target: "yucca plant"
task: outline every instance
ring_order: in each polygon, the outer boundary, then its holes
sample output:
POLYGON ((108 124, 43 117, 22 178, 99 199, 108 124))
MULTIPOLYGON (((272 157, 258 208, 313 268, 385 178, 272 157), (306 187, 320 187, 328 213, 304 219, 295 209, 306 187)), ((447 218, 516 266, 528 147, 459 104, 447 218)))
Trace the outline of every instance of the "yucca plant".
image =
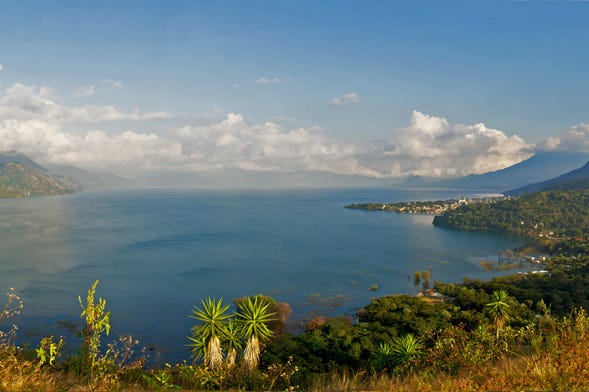
POLYGON ((391 370, 394 366, 394 353, 392 344, 389 342, 381 342, 374 355, 374 365, 377 371, 382 371, 387 369, 391 370))
POLYGON ((242 336, 240 328, 238 324, 233 321, 229 321, 226 325, 225 334, 225 338, 223 344, 227 351, 226 362, 227 366, 231 368, 236 365, 237 359, 237 353, 241 350, 243 346, 242 341, 242 336))
POLYGON ((261 348, 261 344, 271 338, 273 334, 267 324, 275 320, 274 313, 269 311, 271 303, 267 300, 259 296, 249 297, 243 301, 238 302, 237 320, 239 324, 242 335, 246 340, 246 346, 244 352, 244 361, 247 369, 252 370, 258 366, 261 348))
POLYGON ((496 336, 497 342, 499 339, 499 335, 501 330, 505 324, 509 320, 510 314, 510 306, 507 302, 509 298, 508 293, 504 290, 496 290, 492 292, 491 297, 492 301, 486 304, 494 320, 496 328, 496 336))
POLYGON ((226 334, 226 322, 231 317, 227 312, 229 305, 223 305, 222 298, 217 301, 209 297, 205 300, 201 300, 202 308, 194 307, 192 313, 189 317, 199 320, 203 323, 192 328, 192 336, 188 339, 192 341, 192 354, 195 359, 203 358, 205 365, 212 369, 217 369, 221 367, 223 360, 223 355, 221 345, 221 340, 226 334))
POLYGON ((423 344, 411 334, 407 334, 403 336, 395 338, 391 343, 392 357, 394 363, 397 369, 403 371, 413 366, 423 355, 423 344))

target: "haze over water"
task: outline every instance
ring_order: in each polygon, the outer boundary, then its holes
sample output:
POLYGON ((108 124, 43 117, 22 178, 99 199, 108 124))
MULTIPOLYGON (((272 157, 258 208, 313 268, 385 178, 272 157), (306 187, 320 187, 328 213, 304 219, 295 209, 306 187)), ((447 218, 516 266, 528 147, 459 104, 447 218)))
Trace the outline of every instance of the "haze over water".
POLYGON ((100 280, 97 295, 107 300, 107 309, 111 311, 112 336, 131 334, 166 359, 177 361, 189 358, 186 337, 195 321, 187 317, 192 307, 208 296, 221 297, 228 303, 237 297, 262 293, 292 304, 291 329, 296 329, 312 314, 351 315, 373 297, 396 293, 416 294, 412 276, 414 271, 431 270, 432 280, 458 282, 464 277, 491 278, 495 273, 483 271, 478 262, 488 258, 496 259, 498 251, 521 245, 523 241, 504 235, 454 231, 433 227, 432 216, 394 214, 344 209, 344 205, 353 202, 388 202, 408 200, 436 200, 467 196, 474 193, 449 190, 346 189, 315 190, 148 190, 85 192, 77 195, 0 201, 0 291, 13 287, 26 303, 23 312, 14 322, 20 327, 19 337, 29 342, 49 334, 66 335, 71 349, 79 343, 63 324, 80 323, 77 295, 84 297, 95 278, 100 280), (366 289, 375 284, 379 288, 375 293, 366 289))

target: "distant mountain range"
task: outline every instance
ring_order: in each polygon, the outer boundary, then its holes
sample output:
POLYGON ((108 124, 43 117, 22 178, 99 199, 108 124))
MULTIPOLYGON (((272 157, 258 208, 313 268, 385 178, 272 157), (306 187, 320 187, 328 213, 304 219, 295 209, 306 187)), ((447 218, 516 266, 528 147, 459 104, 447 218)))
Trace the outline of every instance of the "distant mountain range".
POLYGON ((96 173, 70 166, 59 166, 55 165, 44 167, 23 154, 15 151, 0 152, 0 198, 18 198, 30 196, 58 195, 72 193, 82 190, 99 189, 129 186, 129 181, 125 179, 109 173, 96 173))
POLYGON ((52 172, 78 184, 83 190, 91 190, 117 188, 130 187, 136 185, 128 179, 115 175, 111 173, 90 171, 67 165, 46 165, 45 167, 52 172))
POLYGON ((411 177, 407 179, 404 185, 414 187, 438 187, 464 189, 477 189, 501 192, 526 185, 547 180, 584 165, 589 159, 589 154, 585 153, 557 152, 540 152, 528 159, 507 168, 487 173, 446 180, 435 180, 417 177, 411 177))
POLYGON ((81 189, 79 185, 60 176, 54 174, 39 165, 23 154, 12 151, 10 152, 0 153, 0 197, 18 198, 32 196, 58 195, 63 194, 74 193, 81 189))
POLYGON ((580 167, 589 161, 589 153, 543 152, 508 168, 483 174, 443 180, 413 176, 401 182, 389 179, 378 179, 361 176, 350 176, 320 172, 297 172, 289 173, 267 172, 245 172, 238 170, 232 170, 201 173, 190 173, 159 171, 152 171, 132 180, 120 177, 110 173, 93 172, 70 166, 50 165, 43 167, 25 155, 14 151, 0 153, 0 197, 19 197, 71 193, 81 190, 112 188, 145 187, 235 186, 240 187, 306 187, 321 186, 325 187, 370 186, 390 186, 399 187, 468 189, 495 192, 515 195, 560 187, 580 187, 585 180, 589 188, 589 165, 580 167))
POLYGON ((518 188, 504 192, 505 195, 510 196, 519 196, 525 194, 551 190, 589 189, 589 161, 583 167, 573 170, 554 178, 540 182, 531 184, 518 188))

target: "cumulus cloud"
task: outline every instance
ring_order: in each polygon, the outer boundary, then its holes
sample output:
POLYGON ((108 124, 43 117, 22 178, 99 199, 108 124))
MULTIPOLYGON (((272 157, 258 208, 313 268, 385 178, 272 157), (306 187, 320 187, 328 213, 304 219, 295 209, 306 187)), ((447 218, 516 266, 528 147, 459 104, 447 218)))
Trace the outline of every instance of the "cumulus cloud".
POLYGON ((589 152, 589 124, 583 124, 583 123, 572 127, 561 134, 561 135, 548 138, 537 147, 541 150, 550 151, 560 151, 583 152, 589 152))
POLYGON ((101 131, 92 131, 83 136, 64 130, 68 123, 79 122, 95 123, 118 120, 141 120, 169 117, 167 113, 142 113, 138 111, 125 112, 110 106, 97 106, 69 107, 62 105, 51 99, 51 91, 47 88, 36 88, 17 84, 8 88, 0 97, 0 150, 18 150, 35 158, 54 163, 78 164, 83 166, 106 167, 130 163, 137 164, 141 167, 154 167, 155 163, 165 161, 165 157, 173 150, 177 156, 181 148, 178 144, 164 139, 154 134, 124 132, 110 137, 101 131))
POLYGON ((353 93, 347 93, 342 96, 338 98, 333 99, 330 104, 330 106, 335 107, 340 107, 355 103, 357 103, 360 101, 359 97, 356 93, 352 92, 353 93))
POLYGON ((508 136, 502 131, 490 128, 481 123, 473 125, 451 124, 444 118, 424 114, 418 111, 413 111, 410 126, 399 130, 379 149, 375 147, 365 154, 362 164, 388 176, 418 175, 439 177, 458 176, 483 173, 501 169, 519 162, 531 156, 534 147, 516 135, 508 136))
POLYGON ((242 115, 230 113, 222 122, 204 126, 179 128, 174 133, 182 145, 184 155, 192 162, 197 162, 209 168, 238 168, 246 170, 267 171, 282 171, 317 170, 345 174, 351 173, 379 176, 379 173, 360 167, 354 154, 355 149, 354 145, 345 145, 326 138, 320 128, 302 128, 286 129, 281 126, 271 122, 260 124, 248 124, 242 115))
MULTIPOLYGON (((409 175, 454 176, 497 170, 516 163, 530 156, 533 147, 515 135, 511 136, 480 123, 472 125, 452 124, 446 119, 413 111, 410 126, 394 131, 388 141, 377 143, 346 143, 329 138, 319 127, 289 127, 272 122, 249 123, 242 114, 230 113, 222 120, 213 120, 207 125, 189 124, 166 131, 138 132, 124 130, 107 133, 99 129, 102 122, 124 120, 149 120, 170 118, 170 114, 163 112, 144 113, 138 110, 124 111, 112 106, 92 106, 70 107, 51 99, 51 90, 17 84, 10 87, 0 94, 0 150, 17 150, 46 162, 103 168, 126 174, 131 170, 167 169, 185 171, 203 171, 219 169, 232 169, 291 172, 310 170, 385 178, 409 175), (97 129, 82 133, 71 131, 79 122, 95 124, 97 129)), ((588 133, 587 128, 576 130, 588 133)))

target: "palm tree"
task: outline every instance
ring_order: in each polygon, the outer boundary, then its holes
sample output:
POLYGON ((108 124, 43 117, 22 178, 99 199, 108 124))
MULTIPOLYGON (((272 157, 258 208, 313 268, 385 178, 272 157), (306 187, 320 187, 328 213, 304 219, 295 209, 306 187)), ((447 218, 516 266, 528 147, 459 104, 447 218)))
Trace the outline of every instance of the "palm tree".
POLYGON ((241 328, 242 334, 246 339, 246 345, 244 353, 244 361, 248 370, 252 370, 258 367, 261 344, 272 337, 273 333, 268 326, 269 322, 274 321, 274 313, 269 311, 270 302, 260 296, 254 296, 246 299, 237 303, 238 311, 236 315, 241 328))
POLYGON ((201 300, 202 308, 194 307, 192 313, 189 317, 199 320, 202 324, 192 328, 192 337, 188 338, 193 342, 192 347, 192 354, 195 359, 203 358, 205 365, 212 369, 218 369, 222 365, 223 357, 221 346, 221 340, 226 334, 226 321, 231 317, 227 312, 229 305, 223 305, 222 299, 216 300, 209 297, 205 300, 201 300))
POLYGON ((498 341, 500 331, 505 324, 508 320, 510 316, 510 306, 507 302, 509 298, 508 293, 504 290, 494 290, 491 296, 492 301, 485 305, 489 308, 490 313, 493 317, 495 325, 497 330, 496 334, 496 338, 498 341))

